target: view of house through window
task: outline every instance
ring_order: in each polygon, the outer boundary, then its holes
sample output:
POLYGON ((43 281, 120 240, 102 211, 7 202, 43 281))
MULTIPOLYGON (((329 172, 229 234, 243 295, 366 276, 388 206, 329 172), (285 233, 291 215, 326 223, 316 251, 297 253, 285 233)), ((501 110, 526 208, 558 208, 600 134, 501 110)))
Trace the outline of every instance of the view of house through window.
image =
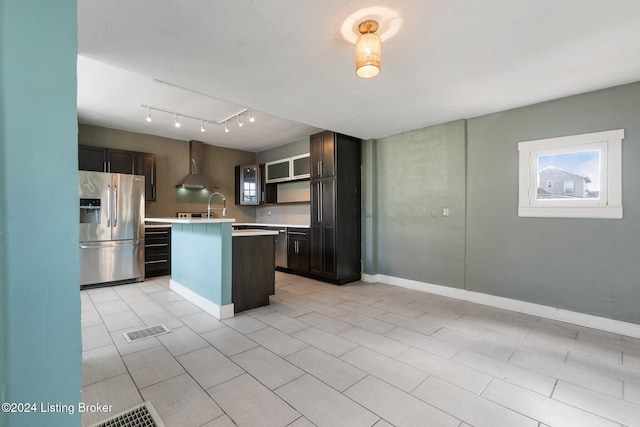
POLYGON ((537 172, 538 180, 536 200, 558 199, 599 199, 601 178, 600 164, 600 150, 590 150, 577 152, 559 153, 537 156, 537 172))

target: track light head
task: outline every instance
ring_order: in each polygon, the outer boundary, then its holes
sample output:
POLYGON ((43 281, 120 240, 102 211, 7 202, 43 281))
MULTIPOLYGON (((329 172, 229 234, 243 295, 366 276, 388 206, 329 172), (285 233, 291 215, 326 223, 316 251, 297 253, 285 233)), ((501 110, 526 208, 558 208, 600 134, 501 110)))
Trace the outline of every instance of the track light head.
POLYGON ((150 113, 151 109, 149 106, 148 109, 146 119, 147 122, 152 122, 151 114, 150 113))
POLYGON ((206 130, 204 126, 204 120, 201 120, 201 123, 200 132, 204 133, 205 131, 206 133, 206 130))
POLYGON ((255 122, 255 118, 253 116, 252 110, 250 110, 249 113, 249 120, 251 123, 255 122))
POLYGON ((180 128, 181 126, 181 125, 178 119, 178 115, 176 114, 175 113, 175 118, 174 125, 176 128, 180 128))
POLYGON ((244 124, 240 121, 239 116, 238 114, 237 119, 237 121, 238 127, 242 127, 243 125, 244 124))
POLYGON ((225 125, 224 128, 225 133, 228 133, 229 131, 229 129, 227 125, 227 121, 225 121, 224 124, 225 125))

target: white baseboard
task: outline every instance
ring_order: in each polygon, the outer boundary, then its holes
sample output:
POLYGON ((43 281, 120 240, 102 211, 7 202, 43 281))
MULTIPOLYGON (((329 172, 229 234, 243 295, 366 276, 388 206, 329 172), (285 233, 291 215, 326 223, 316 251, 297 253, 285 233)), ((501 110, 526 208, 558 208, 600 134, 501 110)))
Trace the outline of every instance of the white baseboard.
POLYGON ((461 289, 379 274, 375 275, 362 274, 362 280, 369 283, 383 283, 439 295, 522 313, 573 324, 632 337, 640 338, 640 325, 552 307, 523 301, 517 300, 461 289))
POLYGON ((224 306, 220 306, 196 293, 190 289, 170 278, 170 289, 204 310, 206 312, 220 320, 228 318, 234 317, 234 304, 232 303, 224 306))

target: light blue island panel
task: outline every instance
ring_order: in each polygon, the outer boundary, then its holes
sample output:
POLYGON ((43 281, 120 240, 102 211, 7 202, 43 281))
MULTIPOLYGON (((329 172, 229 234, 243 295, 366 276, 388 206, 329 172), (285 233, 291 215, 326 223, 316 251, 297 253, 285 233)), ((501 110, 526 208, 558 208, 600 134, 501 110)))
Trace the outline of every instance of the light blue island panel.
POLYGON ((231 260, 232 228, 230 223, 206 224, 172 224, 172 279, 187 288, 220 306, 231 304, 231 260))
POLYGON ((207 312, 219 319, 234 317, 234 307, 232 301, 232 225, 233 219, 214 219, 186 220, 170 218, 147 218, 147 221, 167 222, 172 224, 171 240, 172 276, 170 283, 170 288, 207 312))

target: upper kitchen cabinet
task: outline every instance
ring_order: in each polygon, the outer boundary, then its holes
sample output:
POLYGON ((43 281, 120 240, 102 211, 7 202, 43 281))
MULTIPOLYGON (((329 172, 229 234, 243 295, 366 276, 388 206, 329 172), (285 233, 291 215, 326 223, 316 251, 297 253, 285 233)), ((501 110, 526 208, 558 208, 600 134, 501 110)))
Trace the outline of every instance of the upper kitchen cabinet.
POLYGON ((156 163, 154 154, 137 152, 136 155, 136 163, 135 174, 145 176, 145 199, 148 201, 156 201, 156 163))
POLYGON ((107 151, 108 172, 126 174, 136 174, 136 153, 131 151, 117 150, 111 149, 107 151))
POLYGON ((235 199, 236 197, 235 203, 241 205, 257 205, 261 203, 261 194, 262 192, 260 166, 258 165, 242 165, 235 168, 236 173, 235 180, 236 184, 235 199))
POLYGON ((339 135, 329 131, 327 131, 310 136, 311 171, 310 174, 311 178, 318 178, 336 175, 335 174, 335 152, 336 136, 339 135))
POLYGON ((150 153, 146 153, 92 146, 78 145, 78 160, 79 170, 118 173, 140 175, 145 176, 145 201, 156 201, 156 180, 155 155, 150 153))
POLYGON ((311 136, 311 163, 312 167, 310 211, 311 215, 310 240, 310 274, 320 279, 338 284, 359 280, 361 272, 361 158, 361 140, 332 132, 325 132, 311 136), (323 172, 326 176, 319 177, 323 172))
POLYGON ((106 153, 107 149, 100 147, 84 146, 78 145, 78 152, 79 170, 103 172, 107 171, 107 155, 106 153))
POLYGON ((310 176, 310 157, 309 152, 305 154, 296 156, 269 162, 265 164, 266 172, 266 184, 298 180, 308 179, 310 176))

